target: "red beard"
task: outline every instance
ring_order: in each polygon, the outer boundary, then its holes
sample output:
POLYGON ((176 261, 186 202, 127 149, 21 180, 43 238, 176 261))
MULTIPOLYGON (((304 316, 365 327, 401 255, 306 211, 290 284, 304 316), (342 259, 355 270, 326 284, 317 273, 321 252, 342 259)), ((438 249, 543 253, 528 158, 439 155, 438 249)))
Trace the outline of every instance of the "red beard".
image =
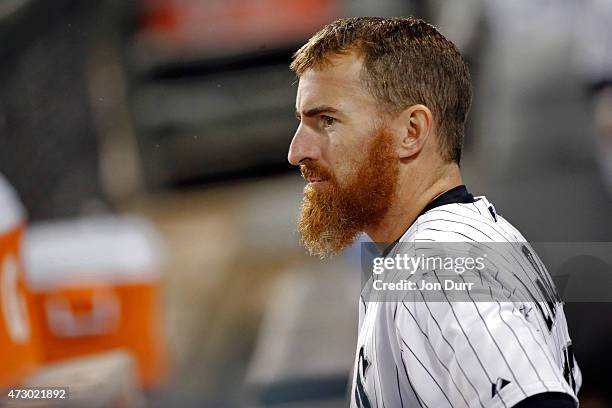
POLYGON ((364 161, 357 165, 357 171, 341 184, 330 171, 315 163, 309 161, 299 167, 304 178, 313 178, 327 181, 319 186, 307 186, 304 191, 304 197, 298 227, 302 243, 312 255, 323 257, 336 254, 351 244, 357 236, 369 226, 374 226, 380 223, 394 200, 397 187, 399 164, 394 151, 392 135, 384 129, 379 129, 371 142, 364 161))

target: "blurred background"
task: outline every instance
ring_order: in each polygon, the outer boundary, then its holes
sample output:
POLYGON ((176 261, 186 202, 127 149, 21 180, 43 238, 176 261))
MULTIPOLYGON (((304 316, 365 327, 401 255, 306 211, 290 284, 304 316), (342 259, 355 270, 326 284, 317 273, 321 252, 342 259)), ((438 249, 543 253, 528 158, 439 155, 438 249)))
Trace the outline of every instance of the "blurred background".
MULTIPOLYGON (((297 80, 288 68, 292 53, 323 25, 339 17, 363 15, 420 16, 437 25, 463 51, 470 65, 475 89, 462 164, 466 183, 474 195, 484 195, 531 241, 612 242, 612 0, 0 0, 0 174, 0 304, 0 386, 71 385, 72 402, 95 400, 98 406, 265 407, 344 407, 357 332, 357 310, 360 282, 358 248, 330 260, 310 259, 299 245, 295 226, 304 182, 285 159, 296 124, 293 114, 297 80)), ((612 407, 609 342, 612 331, 612 307, 604 303, 567 303, 566 309, 577 358, 583 373, 581 407, 612 407)))

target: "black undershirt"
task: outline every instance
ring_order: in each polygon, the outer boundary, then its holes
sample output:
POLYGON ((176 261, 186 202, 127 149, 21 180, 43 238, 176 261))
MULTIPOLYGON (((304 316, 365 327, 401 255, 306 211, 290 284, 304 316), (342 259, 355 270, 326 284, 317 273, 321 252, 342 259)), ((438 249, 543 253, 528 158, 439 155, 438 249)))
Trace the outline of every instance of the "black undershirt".
POLYGON ((476 201, 471 193, 469 193, 465 185, 459 185, 447 191, 436 198, 432 201, 421 211, 417 217, 422 215, 426 212, 434 208, 444 205, 456 203, 472 203, 476 201))
POLYGON ((539 394, 533 395, 513 406, 513 408, 575 408, 576 405, 572 397, 567 394, 559 392, 545 392, 539 394))

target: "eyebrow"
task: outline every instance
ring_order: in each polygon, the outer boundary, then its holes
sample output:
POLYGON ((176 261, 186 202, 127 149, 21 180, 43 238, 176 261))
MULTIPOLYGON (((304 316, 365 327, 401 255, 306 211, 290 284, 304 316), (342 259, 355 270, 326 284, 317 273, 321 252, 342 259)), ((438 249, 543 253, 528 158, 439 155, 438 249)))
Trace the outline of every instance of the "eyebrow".
MULTIPOLYGON (((311 117, 322 113, 338 113, 338 110, 332 107, 324 105, 320 106, 318 106, 302 112, 303 115, 307 117, 311 117)), ((301 117, 300 113, 297 109, 295 112, 295 117, 300 118, 301 117)))

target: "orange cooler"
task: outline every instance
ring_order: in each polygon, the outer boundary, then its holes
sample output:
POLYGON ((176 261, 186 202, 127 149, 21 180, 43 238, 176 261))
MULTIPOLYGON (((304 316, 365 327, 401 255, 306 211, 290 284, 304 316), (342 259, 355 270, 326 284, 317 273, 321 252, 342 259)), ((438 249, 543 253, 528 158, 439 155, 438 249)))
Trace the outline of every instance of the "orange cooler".
POLYGON ((26 285, 26 280, 21 255, 21 242, 25 225, 25 212, 13 189, 4 177, 0 175, 0 389, 17 385, 36 369, 37 361, 37 345, 32 330, 32 324, 31 295, 26 285))
POLYGON ((24 252, 29 282, 34 294, 34 309, 41 316, 39 328, 42 342, 42 360, 49 362, 116 349, 123 349, 133 354, 137 363, 140 382, 143 387, 150 389, 163 384, 167 373, 167 354, 160 294, 160 243, 151 225, 143 219, 129 216, 103 216, 71 221, 42 223, 31 227, 26 234, 24 252))

